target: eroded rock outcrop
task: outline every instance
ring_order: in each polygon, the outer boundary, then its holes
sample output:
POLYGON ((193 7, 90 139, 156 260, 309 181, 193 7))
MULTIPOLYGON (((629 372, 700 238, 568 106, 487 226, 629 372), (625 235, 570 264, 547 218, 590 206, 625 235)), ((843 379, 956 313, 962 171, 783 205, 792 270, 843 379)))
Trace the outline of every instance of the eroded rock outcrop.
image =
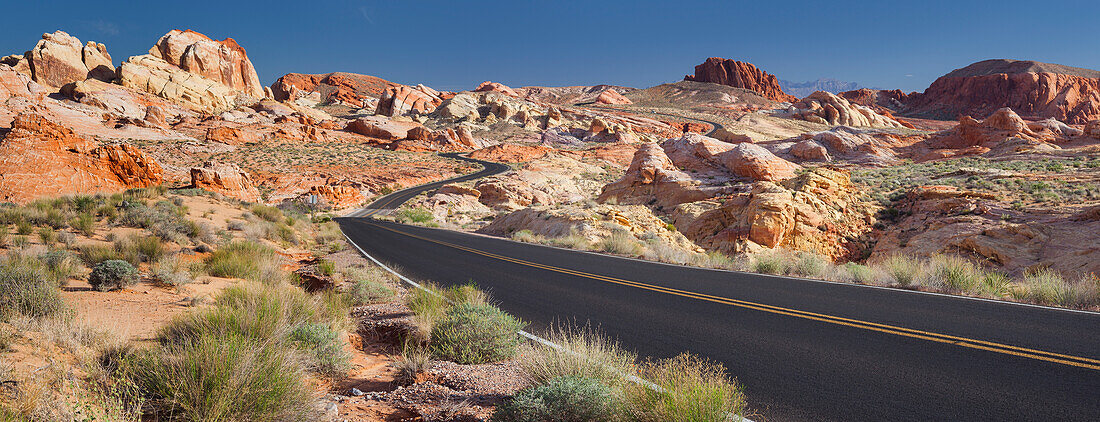
POLYGON ((31 113, 22 113, 14 119, 11 130, 0 143, 0 200, 19 203, 25 203, 41 197, 80 194, 106 193, 161 184, 163 180, 163 170, 160 165, 130 144, 102 145, 79 136, 70 129, 50 121, 42 115, 31 113))
POLYGON ((292 73, 282 76, 270 86, 274 100, 293 102, 316 94, 316 102, 323 104, 340 104, 358 108, 376 108, 378 99, 386 89, 398 84, 374 76, 341 72, 336 72, 325 74, 302 74, 292 73))
POLYGON ((379 99, 375 112, 378 115, 391 116, 389 117, 411 114, 428 114, 443 102, 439 92, 422 85, 411 87, 403 86, 392 86, 385 89, 379 99))
POLYGON ((103 44, 90 41, 84 44, 78 39, 61 30, 53 33, 45 33, 33 49, 27 52, 20 58, 12 57, 8 60, 13 67, 26 69, 33 80, 40 84, 57 88, 73 82, 94 78, 108 82, 115 78, 115 68, 110 55, 103 44))
POLYGON ((877 208, 851 182, 847 172, 818 168, 791 179, 779 182, 760 181, 752 183, 750 189, 718 203, 681 205, 673 212, 677 227, 688 238, 707 249, 733 253, 742 253, 758 250, 762 247, 815 252, 839 260, 856 257, 868 246, 858 239, 871 230, 877 208))
POLYGON ((891 117, 879 113, 869 107, 851 102, 834 94, 822 91, 817 91, 790 106, 786 112, 795 118, 822 124, 861 127, 892 128, 901 128, 905 125, 891 117))
POLYGON ((214 41, 198 32, 173 30, 161 38, 150 50, 150 54, 132 57, 122 64, 117 71, 121 85, 126 87, 151 93, 170 100, 193 110, 211 113, 218 113, 265 98, 264 87, 259 84, 257 75, 243 48, 230 38, 220 41, 214 41))
POLYGON ((261 195, 249 174, 241 170, 236 164, 213 161, 204 162, 203 167, 194 167, 190 169, 191 187, 199 188, 248 202, 257 202, 261 201, 261 195))
POLYGON ((260 83, 256 72, 244 49, 232 38, 216 41, 200 33, 190 30, 173 30, 160 38, 149 52, 152 56, 162 59, 183 70, 217 82, 233 90, 245 93, 255 99, 264 98, 264 86, 260 83))
POLYGON ((684 81, 691 81, 715 83, 745 89, 756 92, 769 99, 782 102, 792 102, 798 99, 783 92, 778 80, 775 76, 761 70, 749 63, 715 57, 711 57, 701 64, 696 66, 694 75, 686 75, 684 81))
POLYGON ((600 93, 596 98, 595 103, 600 104, 619 105, 628 104, 632 104, 632 101, 616 91, 611 89, 609 89, 600 93))

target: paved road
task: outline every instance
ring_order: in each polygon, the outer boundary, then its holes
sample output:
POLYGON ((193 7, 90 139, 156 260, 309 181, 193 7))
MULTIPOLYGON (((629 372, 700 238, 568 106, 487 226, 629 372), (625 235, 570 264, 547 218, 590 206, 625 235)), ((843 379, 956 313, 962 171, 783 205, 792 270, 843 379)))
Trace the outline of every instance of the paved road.
POLYGON ((481 171, 462 176, 408 188, 380 197, 367 206, 347 215, 347 217, 368 217, 389 212, 397 208, 402 204, 422 192, 437 189, 446 184, 473 180, 501 173, 510 170, 508 166, 503 164, 464 157, 458 153, 441 154, 441 156, 477 163, 485 167, 481 171))
MULTIPOLYGON (((686 350, 719 361, 743 384, 757 420, 937 421, 1018 420, 1100 421, 1100 315, 887 289, 666 265, 526 244, 472 234, 409 226, 360 218, 342 218, 341 227, 355 243, 381 261, 395 264, 410 278, 435 281, 444 285, 474 281, 491 293, 503 309, 531 323, 535 331, 558 320, 590 321, 644 356, 667 357, 686 350)), ((396 200, 377 205, 382 208, 395 206, 396 200)))

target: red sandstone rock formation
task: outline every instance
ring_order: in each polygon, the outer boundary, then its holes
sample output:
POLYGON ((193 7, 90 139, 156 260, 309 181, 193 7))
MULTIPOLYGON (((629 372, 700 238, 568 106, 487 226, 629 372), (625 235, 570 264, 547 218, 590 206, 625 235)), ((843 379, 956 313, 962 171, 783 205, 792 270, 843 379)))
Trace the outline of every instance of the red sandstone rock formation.
POLYGON ((160 165, 130 144, 102 145, 80 137, 70 129, 51 122, 41 115, 32 113, 25 113, 17 116, 12 124, 12 129, 0 143, 0 200, 21 203, 25 203, 41 197, 77 194, 104 193, 157 185, 163 182, 163 171, 160 165))
POLYGON ((761 70, 749 63, 715 57, 711 57, 701 64, 695 67, 695 74, 685 76, 683 80, 714 83, 750 90, 758 93, 767 98, 775 101, 790 102, 797 101, 796 97, 784 93, 776 77, 761 70))
POLYGON ((598 104, 609 104, 613 105, 628 104, 632 104, 632 101, 622 95, 616 91, 610 89, 600 93, 595 102, 598 104))
POLYGON ((325 74, 304 74, 290 73, 279 78, 271 87, 274 99, 280 101, 291 101, 308 92, 319 92, 321 103, 337 103, 355 107, 364 107, 370 100, 379 98, 387 88, 399 85, 373 76, 340 72, 325 74))
POLYGON ((192 187, 199 188, 218 193, 244 201, 251 202, 259 202, 261 198, 259 190, 255 186, 249 174, 241 170, 237 165, 229 163, 210 162, 204 163, 203 167, 196 167, 190 169, 192 187))
POLYGON ((954 119, 964 115, 982 118, 1003 107, 1011 108, 1025 118, 1038 119, 1053 118, 1071 124, 1084 124, 1093 119, 1100 118, 1100 71, 1029 61, 999 60, 985 60, 954 71, 934 81, 924 93, 911 95, 903 114, 920 118, 954 119))
POLYGON ((412 113, 424 114, 435 110, 442 102, 439 92, 423 86, 411 87, 403 86, 390 86, 381 94, 376 110, 376 115, 395 116, 412 113))
POLYGON ((477 92, 500 92, 504 94, 516 97, 520 96, 511 88, 503 84, 489 81, 484 81, 483 83, 479 84, 479 86, 472 91, 477 92))

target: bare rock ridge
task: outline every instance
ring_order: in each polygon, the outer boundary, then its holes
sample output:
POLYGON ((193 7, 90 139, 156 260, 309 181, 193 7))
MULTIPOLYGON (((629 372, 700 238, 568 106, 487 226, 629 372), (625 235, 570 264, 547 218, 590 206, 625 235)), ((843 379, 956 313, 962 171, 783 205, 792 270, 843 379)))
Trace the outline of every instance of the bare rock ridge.
POLYGON ((756 92, 769 99, 782 102, 792 102, 798 99, 793 96, 784 93, 777 78, 773 75, 769 74, 749 63, 715 57, 711 57, 701 64, 696 66, 694 75, 688 75, 684 77, 684 81, 693 81, 714 83, 747 89, 756 92))
POLYGON ((908 116, 941 119, 954 119, 963 115, 981 118, 989 115, 998 109, 1008 107, 1027 119, 1038 120, 1052 118, 1071 124, 1083 124, 1100 117, 1100 71, 1029 61, 1003 60, 985 60, 953 71, 937 79, 924 92, 910 95, 902 114, 908 116))
POLYGON ((110 55, 103 44, 90 41, 83 45, 79 39, 59 30, 52 33, 45 33, 32 50, 28 51, 22 55, 11 55, 0 59, 0 63, 6 64, 23 73, 39 84, 52 87, 61 87, 67 84, 92 78, 107 81, 115 79, 115 68, 110 55))
POLYGON ((398 84, 374 76, 340 72, 324 74, 305 74, 291 73, 284 75, 275 81, 271 86, 274 99, 278 101, 295 101, 299 99, 315 96, 315 101, 322 104, 339 104, 359 108, 374 108, 385 90, 398 84))

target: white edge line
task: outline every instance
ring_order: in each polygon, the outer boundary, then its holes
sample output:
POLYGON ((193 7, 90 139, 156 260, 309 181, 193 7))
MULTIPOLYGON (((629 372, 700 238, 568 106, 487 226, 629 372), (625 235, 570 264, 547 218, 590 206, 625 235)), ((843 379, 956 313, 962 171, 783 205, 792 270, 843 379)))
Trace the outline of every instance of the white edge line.
MULTIPOLYGON (((415 282, 390 268, 366 252, 360 247, 345 233, 341 230, 346 240, 356 248, 361 254, 369 259, 377 265, 407 283, 418 289, 423 290, 431 294, 436 295, 437 293, 426 288, 421 284, 415 282)), ((565 353, 576 353, 571 351, 565 350, 562 346, 548 340, 519 329, 518 334, 523 337, 546 346, 565 353)), ((621 374, 629 381, 637 383, 658 391, 662 390, 660 387, 646 380, 634 375, 621 374)), ((751 420, 735 414, 735 422, 755 422, 751 420)))
POLYGON ((408 226, 434 230, 441 230, 522 244, 573 252, 584 253, 597 256, 614 258, 678 268, 732 273, 787 280, 796 280, 859 288, 869 288, 899 292, 921 294, 994 303, 999 304, 1019 306, 1100 316, 1100 312, 1094 311, 1049 306, 1003 300, 953 294, 875 285, 834 281, 793 276, 787 276, 717 268, 711 268, 669 263, 584 250, 574 249, 538 243, 521 242, 505 237, 458 230, 453 230, 441 227, 430 227, 415 225, 408 226))

